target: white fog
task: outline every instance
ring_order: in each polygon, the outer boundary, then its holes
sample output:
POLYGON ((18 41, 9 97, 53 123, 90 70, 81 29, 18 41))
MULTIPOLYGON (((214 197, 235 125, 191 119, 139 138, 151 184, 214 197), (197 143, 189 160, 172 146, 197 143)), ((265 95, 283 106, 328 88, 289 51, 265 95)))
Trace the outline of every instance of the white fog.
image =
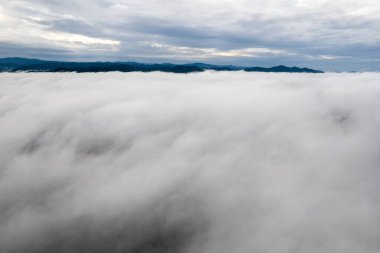
POLYGON ((371 73, 345 74, 276 74, 233 72, 207 72, 186 75, 161 73, 109 73, 87 74, 63 73, 0 73, 0 251, 10 253, 60 252, 197 253, 379 253, 380 246, 380 74, 371 73))

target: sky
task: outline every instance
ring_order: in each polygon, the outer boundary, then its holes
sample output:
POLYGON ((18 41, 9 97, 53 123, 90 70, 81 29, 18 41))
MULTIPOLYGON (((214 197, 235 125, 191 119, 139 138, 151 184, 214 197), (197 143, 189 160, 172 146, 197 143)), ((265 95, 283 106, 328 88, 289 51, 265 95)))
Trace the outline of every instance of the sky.
POLYGON ((329 71, 380 71, 380 2, 376 0, 337 0, 333 1, 297 0, 168 0, 164 1, 152 0, 65 0, 35 0, 31 1, 17 0, 0 0, 0 57, 14 56, 46 59, 78 61, 126 61, 183 63, 188 62, 202 62, 218 64, 232 64, 242 66, 270 66, 284 64, 318 68, 329 71))
POLYGON ((0 73, 0 252, 25 253, 63 252, 78 253, 169 253, 269 253, 376 253, 380 252, 380 169, 380 98, 379 73, 328 73, 321 75, 286 73, 212 72, 193 73, 185 76, 168 73, 128 73, 0 73))

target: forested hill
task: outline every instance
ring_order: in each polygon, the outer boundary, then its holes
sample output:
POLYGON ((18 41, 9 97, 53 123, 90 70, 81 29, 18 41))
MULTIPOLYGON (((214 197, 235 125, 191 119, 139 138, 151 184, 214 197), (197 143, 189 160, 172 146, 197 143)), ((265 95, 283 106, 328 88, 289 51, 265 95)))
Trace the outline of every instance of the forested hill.
POLYGON ((201 72, 206 70, 225 71, 236 71, 259 72, 278 72, 301 73, 323 73, 323 71, 306 68, 292 67, 282 66, 282 65, 269 68, 257 67, 241 67, 230 65, 215 65, 200 63, 178 64, 163 63, 161 64, 152 64, 133 62, 75 62, 53 61, 48 61, 35 59, 21 58, 16 57, 12 58, 0 58, 0 72, 17 72, 21 71, 28 72, 106 72, 114 71, 125 72, 150 72, 157 71, 175 73, 182 73, 201 72))

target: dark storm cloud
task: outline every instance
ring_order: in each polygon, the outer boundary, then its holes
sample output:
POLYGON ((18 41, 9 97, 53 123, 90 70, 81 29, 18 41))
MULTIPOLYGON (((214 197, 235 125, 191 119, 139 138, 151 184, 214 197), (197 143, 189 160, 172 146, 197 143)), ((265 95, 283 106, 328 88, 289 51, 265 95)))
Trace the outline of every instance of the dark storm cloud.
POLYGON ((57 31, 68 32, 70 33, 83 34, 94 37, 105 36, 105 34, 103 33, 97 28, 96 27, 79 20, 65 19, 61 19, 63 20, 48 20, 38 21, 36 22, 46 26, 47 26, 47 29, 57 31))
POLYGON ((0 54, 4 57, 12 57, 16 55, 22 55, 26 57, 33 58, 50 59, 52 58, 62 60, 66 59, 66 57, 70 55, 71 52, 67 50, 56 49, 36 47, 29 47, 25 44, 5 43, 0 42, 0 54))

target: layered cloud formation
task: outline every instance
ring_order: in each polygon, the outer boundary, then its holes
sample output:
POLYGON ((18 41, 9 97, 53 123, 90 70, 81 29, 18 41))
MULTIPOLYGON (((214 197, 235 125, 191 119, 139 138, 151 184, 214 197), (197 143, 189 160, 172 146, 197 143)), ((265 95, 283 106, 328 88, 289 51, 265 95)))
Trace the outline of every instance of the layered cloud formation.
POLYGON ((355 1, 351 0, 322 1, 304 0, 197 0, 189 1, 181 0, 171 1, 146 0, 118 0, 50 1, 0 0, 0 55, 66 60, 132 60, 161 62, 166 61, 185 62, 202 60, 209 63, 270 66, 282 64, 306 66, 328 70, 380 70, 379 60, 380 52, 379 46, 380 3, 372 0, 355 1))
POLYGON ((380 198, 379 194, 380 132, 380 91, 378 74, 281 74, 208 72, 188 75, 130 73, 76 74, 68 73, 0 74, 0 252, 136 252, 240 253, 247 252, 299 253, 308 252, 377 253, 380 249, 380 198))

